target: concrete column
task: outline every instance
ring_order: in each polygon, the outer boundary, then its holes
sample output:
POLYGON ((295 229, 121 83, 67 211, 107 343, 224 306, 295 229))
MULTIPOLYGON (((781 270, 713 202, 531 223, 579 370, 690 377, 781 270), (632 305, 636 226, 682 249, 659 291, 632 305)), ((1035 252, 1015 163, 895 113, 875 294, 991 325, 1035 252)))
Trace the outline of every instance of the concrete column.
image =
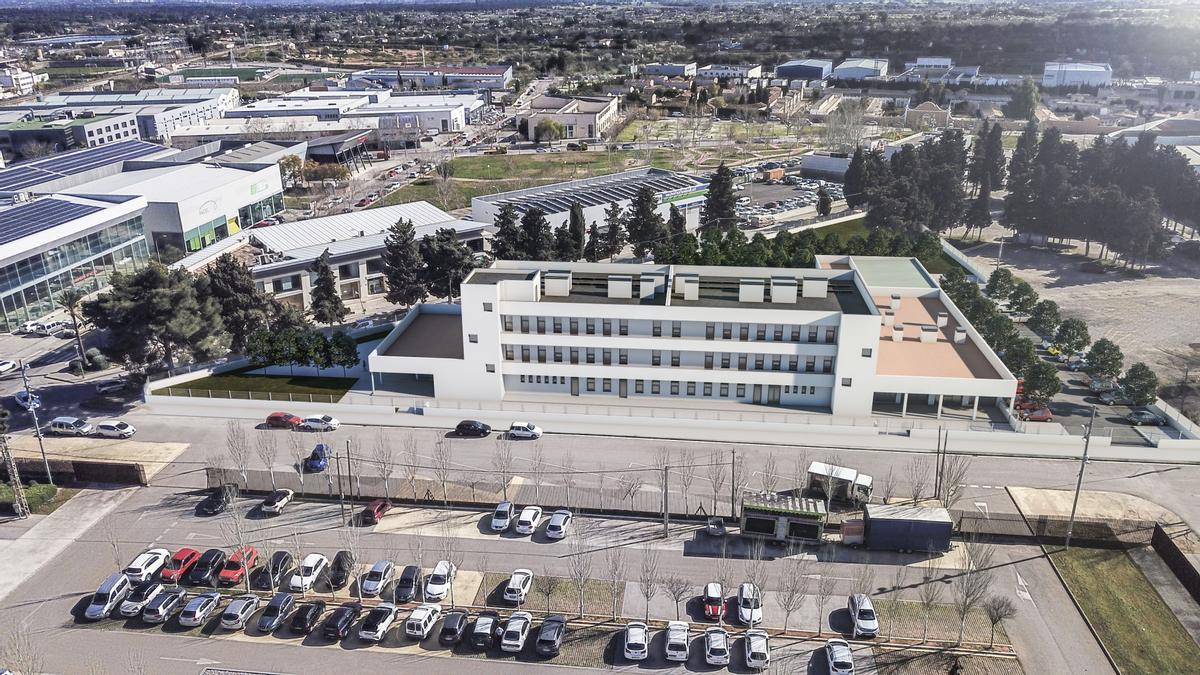
POLYGON ((940 420, 942 416, 943 402, 944 395, 939 394, 937 398, 937 413, 936 418, 940 420))
POLYGON ((376 393, 376 381, 377 373, 371 371, 370 377, 372 392, 373 394, 376 393))
POLYGON ((972 405, 972 421, 976 421, 977 417, 979 400, 979 396, 974 396, 972 405))
POLYGON ((906 417, 907 411, 908 397, 908 393, 904 393, 902 397, 902 403, 901 416, 902 418, 906 417))

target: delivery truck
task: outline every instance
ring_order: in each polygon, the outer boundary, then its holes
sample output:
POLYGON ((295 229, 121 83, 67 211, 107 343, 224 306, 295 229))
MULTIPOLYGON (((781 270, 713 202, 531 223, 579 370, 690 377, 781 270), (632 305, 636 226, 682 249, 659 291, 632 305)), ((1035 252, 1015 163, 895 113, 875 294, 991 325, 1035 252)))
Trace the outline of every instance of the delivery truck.
POLYGON ((871 496, 873 481, 871 476, 861 473, 853 469, 820 462, 812 462, 808 469, 805 488, 811 496, 824 498, 828 500, 859 504, 868 502, 871 496))
POLYGON ((869 549, 908 552, 941 552, 949 551, 954 522, 945 508, 907 505, 866 504, 863 518, 847 520, 842 524, 842 543, 851 546, 865 546, 869 549))

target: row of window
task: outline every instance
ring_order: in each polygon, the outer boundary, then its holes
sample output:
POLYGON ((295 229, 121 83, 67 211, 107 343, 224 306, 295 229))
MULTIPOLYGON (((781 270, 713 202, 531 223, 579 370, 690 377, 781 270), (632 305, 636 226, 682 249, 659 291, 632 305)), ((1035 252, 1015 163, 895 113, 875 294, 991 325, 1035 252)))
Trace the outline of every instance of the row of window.
MULTIPOLYGON (((504 345, 504 353, 506 361, 518 361, 518 348, 521 362, 530 363, 536 358, 537 363, 563 363, 565 355, 571 364, 580 364, 581 351, 585 364, 595 364, 599 355, 601 365, 613 365, 613 352, 616 351, 617 365, 629 365, 628 349, 609 349, 549 347, 543 346, 522 346, 504 345)), ((800 356, 793 356, 753 354, 737 354, 736 359, 736 370, 766 370, 800 372, 800 356)), ((734 367, 735 359, 732 353, 717 353, 704 353, 703 368, 710 370, 715 368, 730 369, 734 367)), ((812 373, 827 373, 833 371, 834 357, 805 356, 803 372, 812 373)), ((651 350, 649 363, 635 363, 635 365, 663 366, 663 351, 651 350)), ((681 367, 681 351, 669 351, 669 363, 670 367, 681 367)), ((477 342, 477 336, 472 334, 467 337, 471 343, 477 342)))
MULTIPOLYGON (((805 341, 812 344, 822 340, 825 344, 836 344, 837 328, 832 326, 733 323, 725 322, 707 322, 704 327, 704 340, 716 340, 719 325, 721 340, 733 340, 736 333, 738 341, 749 341, 753 329, 754 341, 797 342, 805 341)), ((536 317, 504 315, 502 319, 504 332, 512 332, 519 327, 519 333, 529 333, 546 334, 548 326, 551 333, 562 334, 565 328, 569 335, 580 335, 581 325, 584 335, 600 334, 606 336, 613 335, 614 325, 618 336, 629 336, 629 321, 625 319, 602 319, 549 317, 536 317)), ((665 323, 672 338, 683 337, 683 322, 653 320, 651 324, 651 337, 663 337, 665 323)))
POLYGON ((116 130, 118 131, 125 128, 134 126, 134 120, 126 120, 114 124, 106 125, 101 129, 100 127, 90 128, 86 131, 89 137, 94 136, 98 133, 101 134, 110 133, 116 130))
POLYGON ((70 268, 81 262, 116 248, 144 238, 143 218, 139 215, 57 245, 52 249, 31 255, 16 262, 0 268, 0 291, 12 290, 41 279, 58 271, 70 268))
MULTIPOLYGON (((662 394, 665 383, 670 395, 679 395, 684 391, 689 396, 696 396, 699 390, 703 396, 712 397, 715 391, 719 397, 729 397, 732 385, 736 397, 742 398, 746 396, 746 384, 712 383, 649 380, 651 394, 662 394)), ((520 383, 566 385, 569 378, 562 376, 520 375, 520 383)), ((602 393, 613 393, 613 378, 583 378, 585 391, 592 392, 597 391, 597 385, 602 393)), ((815 395, 818 387, 809 385, 784 385, 781 393, 790 394, 815 395)), ((646 380, 632 380, 634 394, 646 394, 646 380)))

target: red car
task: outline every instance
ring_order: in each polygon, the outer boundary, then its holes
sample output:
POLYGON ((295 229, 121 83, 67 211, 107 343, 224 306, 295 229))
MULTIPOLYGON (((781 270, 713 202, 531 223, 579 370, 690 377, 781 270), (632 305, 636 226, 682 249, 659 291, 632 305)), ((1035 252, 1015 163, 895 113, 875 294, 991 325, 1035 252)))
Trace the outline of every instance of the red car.
POLYGON ((357 207, 365 207, 371 203, 368 198, 362 198, 354 205, 357 207))
POLYGON ((225 563, 218 575, 220 584, 235 585, 241 582, 245 576, 247 571, 256 565, 258 558, 258 551, 252 546, 247 545, 243 549, 235 550, 225 563))
POLYGON ((162 569, 160 574, 162 583, 174 582, 178 584, 200 557, 200 552, 191 548, 182 548, 173 555, 162 569))
POLYGON ((1024 386, 1025 382, 1024 378, 1018 378, 1017 381, 1016 394, 1020 395, 1024 394, 1024 386))
POLYGON ((702 598, 703 607, 706 618, 710 620, 719 620, 723 614, 725 609, 725 600, 721 584, 716 582, 710 582, 705 586, 702 598))
POLYGON ((379 522, 383 515, 392 509, 393 505, 389 500, 383 499, 376 499, 369 503, 364 509, 361 514, 361 520, 363 524, 374 524, 379 522))
POLYGON ((277 428, 283 428, 294 429, 303 422, 303 419, 296 415, 284 412, 272 412, 266 419, 266 423, 268 427, 277 428))
POLYGON ((1020 411, 1031 411, 1043 407, 1043 405, 1030 399, 1022 397, 1019 397, 1016 401, 1014 405, 1015 408, 1020 411))
POLYGON ((1022 420, 1036 422, 1053 422, 1053 415, 1048 407, 1041 407, 1040 409, 1023 411, 1020 416, 1022 420))

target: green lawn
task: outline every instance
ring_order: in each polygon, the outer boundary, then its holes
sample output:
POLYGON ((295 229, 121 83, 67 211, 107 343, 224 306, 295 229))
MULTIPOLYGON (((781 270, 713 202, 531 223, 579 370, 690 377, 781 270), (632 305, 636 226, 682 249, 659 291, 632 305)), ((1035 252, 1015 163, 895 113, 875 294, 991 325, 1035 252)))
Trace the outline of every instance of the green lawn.
POLYGON ((356 381, 354 377, 320 377, 308 375, 250 375, 243 370, 213 375, 188 382, 161 391, 167 395, 224 398, 235 398, 272 400, 282 394, 286 400, 288 395, 305 396, 312 395, 322 401, 336 400, 345 394, 356 381))
POLYGON ((843 243, 854 236, 859 236, 866 237, 869 233, 865 225, 865 214, 856 218, 813 230, 814 234, 821 239, 830 234, 837 234, 843 243))
MULTIPOLYGON (((187 68, 183 69, 173 74, 185 77, 221 77, 234 76, 238 77, 239 81, 253 81, 257 78, 258 69, 254 68, 241 68, 214 67, 210 68, 187 68)), ((159 78, 164 80, 167 78, 159 78)))
POLYGON ((451 188, 445 206, 435 179, 425 178, 403 187, 385 196, 373 204, 371 208, 407 203, 417 201, 426 201, 440 208, 451 210, 469 207, 471 199, 476 196, 491 194, 555 181, 547 180, 531 183, 527 181, 490 181, 470 182, 451 179, 451 188))
POLYGON ((1053 551, 1051 555, 1063 578, 1106 647, 1124 673, 1194 673, 1200 660, 1200 649, 1137 566, 1123 550, 1077 548, 1053 551))

